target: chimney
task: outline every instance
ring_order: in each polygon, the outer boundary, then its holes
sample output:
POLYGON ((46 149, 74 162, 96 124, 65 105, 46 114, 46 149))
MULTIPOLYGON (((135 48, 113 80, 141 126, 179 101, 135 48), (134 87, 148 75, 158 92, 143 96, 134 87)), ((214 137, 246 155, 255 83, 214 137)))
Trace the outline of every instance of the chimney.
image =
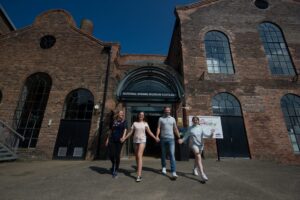
POLYGON ((83 19, 81 22, 81 26, 80 29, 90 35, 94 34, 93 33, 93 22, 87 19, 83 19))

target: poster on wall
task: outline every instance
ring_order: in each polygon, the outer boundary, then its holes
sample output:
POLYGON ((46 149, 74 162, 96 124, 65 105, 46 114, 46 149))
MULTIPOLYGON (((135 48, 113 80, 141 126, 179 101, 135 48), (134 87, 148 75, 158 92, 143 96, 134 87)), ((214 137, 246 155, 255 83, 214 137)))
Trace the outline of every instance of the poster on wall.
MULTIPOLYGON (((210 133, 213 128, 215 130, 213 134, 213 138, 219 139, 223 139, 223 134, 222 129, 221 120, 220 116, 197 116, 200 120, 200 124, 203 128, 203 129, 206 133, 210 133)), ((193 124, 192 121, 193 116, 189 116, 189 126, 191 126, 193 124)), ((204 137, 205 139, 205 136, 204 137)))

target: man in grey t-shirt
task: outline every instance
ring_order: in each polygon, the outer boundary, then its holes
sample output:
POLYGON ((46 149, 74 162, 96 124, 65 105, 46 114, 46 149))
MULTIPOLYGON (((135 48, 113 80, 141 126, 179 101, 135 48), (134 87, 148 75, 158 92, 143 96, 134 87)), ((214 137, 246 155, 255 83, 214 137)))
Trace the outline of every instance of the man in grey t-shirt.
POLYGON ((168 145, 168 148, 169 146, 171 171, 172 179, 176 180, 177 176, 176 171, 175 150, 175 138, 174 133, 176 136, 178 140, 180 137, 178 129, 176 123, 175 119, 171 116, 170 115, 171 111, 170 107, 165 107, 164 110, 164 116, 160 117, 158 123, 157 131, 156 136, 158 139, 160 135, 161 149, 162 152, 161 157, 162 172, 165 176, 166 172, 166 149, 168 145))

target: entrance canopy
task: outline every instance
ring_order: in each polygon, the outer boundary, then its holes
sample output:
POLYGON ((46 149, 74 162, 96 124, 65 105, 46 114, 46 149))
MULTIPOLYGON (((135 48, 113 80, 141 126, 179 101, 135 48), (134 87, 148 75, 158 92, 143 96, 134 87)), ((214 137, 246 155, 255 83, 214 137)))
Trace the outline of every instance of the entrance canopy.
POLYGON ((170 102, 177 102, 181 100, 184 94, 178 75, 175 74, 175 71, 172 75, 169 71, 156 67, 142 67, 132 71, 124 77, 124 79, 120 83, 117 90, 117 96, 118 100, 123 101, 143 101, 170 102))

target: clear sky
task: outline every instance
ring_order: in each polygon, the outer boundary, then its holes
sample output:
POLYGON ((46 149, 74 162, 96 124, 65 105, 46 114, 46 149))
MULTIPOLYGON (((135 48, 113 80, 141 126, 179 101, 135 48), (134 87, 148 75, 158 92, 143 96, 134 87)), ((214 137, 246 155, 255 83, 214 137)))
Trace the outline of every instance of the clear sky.
POLYGON ((146 54, 156 54, 167 55, 175 20, 174 10, 176 5, 183 5, 197 2, 197 0, 0 0, 0 2, 13 23, 18 29, 32 24, 36 16, 45 11, 51 9, 65 9, 72 15, 79 27, 82 19, 86 18, 94 22, 94 30, 93 35, 100 40, 107 42, 117 42, 121 44, 121 54, 131 53, 146 54))

